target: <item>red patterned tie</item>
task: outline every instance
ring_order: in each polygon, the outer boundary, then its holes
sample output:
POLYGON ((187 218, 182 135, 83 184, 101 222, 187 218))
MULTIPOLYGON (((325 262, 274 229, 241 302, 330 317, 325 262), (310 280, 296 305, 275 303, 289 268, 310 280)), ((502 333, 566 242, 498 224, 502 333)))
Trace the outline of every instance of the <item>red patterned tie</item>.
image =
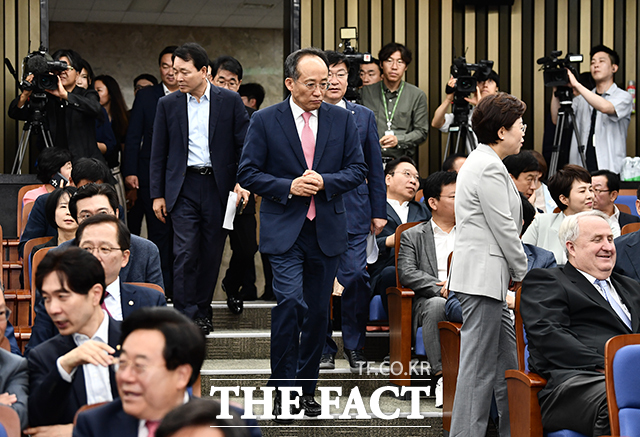
MULTIPOLYGON (((309 112, 304 112, 302 115, 305 123, 302 130, 301 139, 302 147, 306 162, 309 169, 312 169, 315 150, 315 139, 309 124, 309 120, 312 114, 309 112)), ((313 220, 316 216, 316 212, 314 196, 311 196, 311 202, 306 216, 309 220, 313 220)))
POLYGON ((151 421, 147 420, 145 424, 148 430, 148 437, 155 437, 155 434, 158 427, 159 427, 160 421, 151 421))
POLYGON ((105 310, 110 317, 112 317, 104 301, 107 297, 108 295, 109 297, 109 291, 108 293, 105 289, 104 296, 103 302, 100 304, 101 308, 105 310))

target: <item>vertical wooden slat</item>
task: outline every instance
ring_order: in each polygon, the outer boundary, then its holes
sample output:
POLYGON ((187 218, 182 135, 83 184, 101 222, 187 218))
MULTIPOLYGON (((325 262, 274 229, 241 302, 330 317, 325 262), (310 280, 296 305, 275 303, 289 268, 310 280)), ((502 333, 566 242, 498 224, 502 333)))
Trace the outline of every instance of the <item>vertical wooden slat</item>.
MULTIPOLYGON (((324 24, 325 18, 322 14, 323 4, 323 0, 312 0, 312 7, 314 19, 312 22, 312 37, 311 44, 315 47, 322 48, 323 42, 324 24)), ((329 19, 333 19, 333 17, 326 17, 329 19)))
POLYGON ((394 37, 394 41, 401 44, 406 45, 406 40, 405 5, 405 0, 395 0, 394 3, 394 37))
MULTIPOLYGON (((15 80, 11 75, 3 71, 4 75, 3 90, 4 88, 4 101, 3 114, 5 118, 6 128, 3 135, 4 139, 3 145, 4 149, 4 157, 9 167, 13 162, 18 140, 15 122, 10 121, 6 115, 10 102, 14 99, 17 94, 17 89, 15 80)), ((17 53, 16 2, 10 0, 4 2, 4 55, 11 60, 18 73, 20 73, 19 65, 19 61, 21 54, 17 53)), ((26 53, 21 56, 24 57, 26 53)))
POLYGON ((603 6, 602 19, 602 42, 606 47, 614 48, 614 0, 604 0, 603 6))
POLYGON ((370 49, 371 54, 375 57, 377 57, 379 51, 382 47, 382 0, 371 0, 370 3, 371 22, 370 27, 371 42, 370 49))
MULTIPOLYGON (((30 36, 30 6, 29 2, 22 1, 17 3, 17 30, 16 34, 17 42, 17 54, 20 59, 30 52, 30 46, 29 42, 30 36)), ((30 146, 25 151, 23 164, 21 168, 22 174, 29 174, 30 152, 30 146)), ((16 150, 19 142, 19 133, 16 133, 14 143, 8 143, 9 146, 15 145, 16 150)), ((37 49, 39 45, 39 41, 35 41, 33 49, 37 49)), ((22 121, 17 124, 20 128, 24 125, 22 121)), ((17 72, 21 75, 21 70, 17 72)), ((16 89, 16 93, 20 91, 16 89)))
POLYGON ((568 41, 568 0, 557 0, 557 29, 556 33, 557 37, 557 42, 555 50, 561 50, 565 54, 569 52, 568 41))
MULTIPOLYGON (((545 113, 546 109, 544 103, 544 83, 537 70, 539 69, 537 63, 533 62, 531 73, 533 77, 533 118, 534 126, 540 127, 533 130, 533 145, 529 140, 528 145, 531 146, 541 145, 544 131, 540 128, 544 126, 545 113)), ((544 35, 545 25, 545 6, 543 2, 536 2, 534 20, 534 35, 544 35)), ((545 56, 544 49, 544 37, 534 38, 534 49, 533 54, 535 59, 545 56)))
POLYGON ((475 41, 476 37, 475 35, 476 31, 475 22, 476 24, 475 9, 473 6, 465 6, 465 36, 464 38, 465 46, 460 48, 461 52, 453 54, 457 57, 461 56, 465 56, 465 50, 466 52, 466 59, 470 62, 476 60, 476 52, 475 41))
POLYGON ((589 54, 591 46, 591 0, 581 0, 580 5, 580 24, 579 41, 580 53, 584 55, 587 62, 590 60, 589 54))
POLYGON ((370 30, 369 23, 369 10, 370 12, 369 3, 367 0, 358 0, 357 5, 358 3, 358 47, 359 51, 364 52, 371 52, 370 30))
POLYGON ((416 50, 419 43, 417 39, 417 10, 416 12, 417 5, 415 1, 408 1, 405 5, 405 18, 406 26, 405 24, 406 45, 413 54, 413 61, 408 67, 406 78, 409 82, 419 87, 424 87, 423 91, 428 92, 428 87, 424 84, 420 84, 417 80, 417 64, 418 54, 416 50))
POLYGON ((346 23, 347 27, 358 27, 359 23, 358 18, 358 0, 347 0, 347 19, 346 23))
POLYGON ((494 61, 494 70, 498 72, 500 63, 499 54, 499 40, 500 36, 499 15, 499 11, 497 7, 490 7, 488 14, 487 45, 487 57, 486 59, 494 61))
POLYGON ((394 9, 393 0, 382 0, 382 43, 381 47, 389 43, 394 41, 395 35, 394 9))
MULTIPOLYGON (((638 14, 637 1, 629 0, 626 3, 626 35, 628 43, 625 52, 625 75, 627 79, 636 81, 637 88, 638 66, 637 46, 634 42, 638 40, 639 36, 638 31, 638 14)), ((637 113, 631 116, 631 120, 628 131, 627 142, 627 154, 630 156, 636 156, 639 152, 636 142, 638 132, 637 113)), ((636 97, 636 102, 639 100, 636 97)))
POLYGON ((336 41, 341 41, 336 38, 336 32, 339 32, 340 25, 336 26, 336 16, 335 3, 333 0, 329 0, 324 2, 323 9, 324 15, 324 38, 323 45, 320 47, 326 50, 336 50, 337 46, 336 41))
POLYGON ((511 63, 512 79, 510 85, 510 93, 518 97, 522 96, 522 0, 515 0, 512 8, 511 35, 511 63))
POLYGON ((301 0, 301 47, 305 48, 312 45, 312 20, 314 16, 312 8, 312 0, 301 0))
POLYGON ((40 45, 41 38, 40 37, 40 0, 30 0, 29 23, 30 28, 29 30, 30 46, 29 50, 32 51, 38 48, 40 45))
MULTIPOLYGON (((332 20, 334 24, 334 32, 335 38, 334 47, 328 47, 326 49, 339 50, 337 45, 341 43, 340 28, 346 26, 346 11, 345 0, 327 0, 325 4, 329 2, 333 4, 334 15, 328 16, 325 17, 325 20, 332 20)), ((351 41, 352 45, 356 46, 356 41, 351 41)), ((342 49, 340 47, 340 52, 342 49)))
MULTIPOLYGON (((423 90, 430 86, 430 77, 429 73, 431 61, 430 55, 429 16, 430 3, 438 0, 421 0, 417 6, 417 31, 419 44, 417 48, 418 59, 417 70, 417 81, 423 90)), ((431 147, 419 155, 420 162, 418 164, 422 172, 428 172, 431 155, 428 151, 431 147)), ((434 107, 430 107, 430 114, 433 114, 434 107)), ((429 94, 427 91, 427 98, 429 98, 429 94)), ((431 146, 431 140, 429 140, 429 145, 431 146)))
POLYGON ((453 57, 453 35, 452 31, 453 9, 453 0, 441 0, 441 23, 442 35, 441 42, 440 75, 442 84, 437 88, 441 96, 439 100, 443 100, 444 95, 442 95, 445 82, 447 81, 450 75, 450 67, 453 57))

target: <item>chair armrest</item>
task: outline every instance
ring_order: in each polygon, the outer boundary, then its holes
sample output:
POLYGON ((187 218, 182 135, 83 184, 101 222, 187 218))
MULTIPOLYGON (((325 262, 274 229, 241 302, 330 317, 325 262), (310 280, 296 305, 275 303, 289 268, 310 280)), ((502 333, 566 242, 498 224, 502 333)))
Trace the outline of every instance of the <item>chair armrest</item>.
POLYGON ((390 381, 401 386, 411 386, 411 377, 407 372, 407 375, 402 375, 410 369, 412 338, 412 306, 414 291, 408 288, 390 287, 387 290, 387 294, 389 306, 390 362, 395 371, 389 373, 390 381), (402 370, 399 373, 400 365, 402 370))
POLYGON ((507 383, 510 418, 511 430, 511 437, 543 437, 540 407, 538 400, 538 393, 546 384, 546 380, 538 375, 534 373, 517 370, 507 370, 505 374, 507 383))
POLYGON ((506 379, 515 379, 523 383, 527 386, 533 388, 542 388, 546 386, 547 380, 543 378, 537 374, 530 372, 523 372, 519 370, 512 369, 506 371, 505 376, 506 379))

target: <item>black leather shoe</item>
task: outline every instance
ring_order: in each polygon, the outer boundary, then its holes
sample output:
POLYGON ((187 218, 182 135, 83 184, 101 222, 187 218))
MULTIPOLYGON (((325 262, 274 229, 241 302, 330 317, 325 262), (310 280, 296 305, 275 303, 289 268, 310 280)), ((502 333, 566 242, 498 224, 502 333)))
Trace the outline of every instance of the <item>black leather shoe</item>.
POLYGON ((362 371, 368 367, 368 362, 366 358, 362 349, 355 350, 351 350, 344 348, 344 357, 348 360, 351 372, 354 373, 362 373, 362 371))
MULTIPOLYGON (((289 424, 293 423, 293 419, 281 419, 280 417, 282 413, 282 402, 281 395, 280 391, 276 391, 276 395, 274 401, 273 414, 275 417, 274 422, 281 424, 289 424)), ((290 413, 295 415, 296 413, 293 406, 290 413)))
POLYGON ((223 281, 220 286, 227 295, 227 305, 230 311, 234 314, 241 314, 243 310, 243 301, 241 296, 239 292, 228 292, 225 285, 223 281))
POLYGON ((312 394, 306 394, 299 397, 299 402, 300 408, 295 412, 298 413, 302 410, 304 410, 304 415, 310 417, 318 417, 321 413, 321 405, 317 402, 312 394))
POLYGON ((194 321, 196 325, 200 328, 204 335, 208 335, 213 329, 212 322, 206 318, 196 318, 194 321))
POLYGON ((319 365, 319 369, 335 369, 335 358, 333 354, 323 354, 320 361, 319 365))

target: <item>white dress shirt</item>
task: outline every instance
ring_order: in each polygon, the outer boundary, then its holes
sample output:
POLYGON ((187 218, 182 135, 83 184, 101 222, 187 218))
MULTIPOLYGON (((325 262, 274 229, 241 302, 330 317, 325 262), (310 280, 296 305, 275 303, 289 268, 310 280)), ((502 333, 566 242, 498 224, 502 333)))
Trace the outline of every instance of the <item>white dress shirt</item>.
POLYGON ((438 277, 439 281, 447 281, 447 270, 448 258, 453 250, 455 239, 455 225, 448 234, 438 226, 433 219, 430 221, 432 226, 437 259, 438 273, 438 277))
POLYGON ((106 288, 107 295, 105 296, 104 303, 109 313, 112 318, 118 321, 122 321, 123 317, 121 301, 120 284, 119 276, 113 283, 109 284, 106 288))
POLYGON ((305 112, 310 112, 311 116, 309 119, 309 126, 311 129, 315 139, 317 139, 318 123, 318 110, 309 111, 305 111, 301 108, 290 98, 289 100, 291 109, 295 123, 298 135, 301 141, 302 131, 305 123, 302 114, 305 112))
MULTIPOLYGON (((609 287, 609 291, 612 297, 618 304, 622 309, 627 316, 631 321, 631 315, 628 309, 621 299, 611 281, 608 277, 606 281, 609 287)), ((592 285, 602 296, 608 303, 608 299, 603 290, 599 286, 595 284, 597 278, 581 270, 577 269, 592 285)))
MULTIPOLYGON (((109 402, 113 400, 110 383, 109 368, 104 366, 91 364, 83 364, 82 369, 84 376, 86 393, 88 405, 104 402, 109 402)), ((95 334, 90 338, 83 334, 76 333, 72 334, 73 339, 76 345, 80 346, 86 342, 92 340, 108 344, 109 316, 103 309, 104 318, 95 334)), ((66 372, 60 363, 61 357, 59 357, 56 362, 58 371, 62 379, 69 383, 73 382, 73 377, 78 367, 74 368, 70 374, 66 372)))
POLYGON ((387 199, 387 203, 391 206, 400 218, 402 224, 406 224, 408 220, 409 206, 409 201, 403 202, 401 205, 399 201, 392 199, 387 199))
POLYGON ((187 166, 211 167, 211 163, 209 145, 209 129, 210 107, 210 83, 206 80, 206 89, 199 102, 193 95, 187 92, 188 128, 189 132, 188 145, 188 157, 187 166))
POLYGON ((171 94, 172 92, 168 89, 164 83, 162 83, 163 91, 165 96, 171 94))
POLYGON ((609 218, 609 222, 614 238, 621 236, 621 229, 619 221, 620 211, 617 207, 617 206, 614 205, 614 212, 609 218))

